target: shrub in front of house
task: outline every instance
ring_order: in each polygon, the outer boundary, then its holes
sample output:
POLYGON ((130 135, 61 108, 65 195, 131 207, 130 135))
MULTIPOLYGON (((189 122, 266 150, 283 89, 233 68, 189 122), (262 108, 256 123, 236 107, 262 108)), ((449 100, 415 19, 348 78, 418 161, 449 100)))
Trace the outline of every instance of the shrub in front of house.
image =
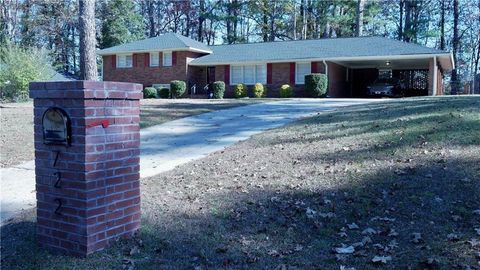
POLYGON ((170 85, 171 95, 172 98, 176 98, 180 97, 185 93, 186 89, 186 84, 184 81, 178 80, 173 80, 175 81, 171 81, 170 85))
POLYGON ((280 93, 279 93, 281 98, 289 98, 293 96, 293 91, 291 86, 287 84, 285 84, 280 87, 280 93))
POLYGON ((146 87, 143 92, 143 97, 146 99, 156 98, 157 96, 157 90, 155 88, 151 87, 146 87))
POLYGON ((160 98, 164 99, 168 99, 170 95, 170 90, 167 88, 160 88, 158 89, 157 90, 157 96, 160 98))
POLYGON ((325 97, 327 92, 327 84, 328 80, 326 74, 314 73, 312 74, 305 75, 305 90, 308 95, 312 97, 325 97))
POLYGON ((216 99, 223 99, 225 91, 225 83, 222 81, 215 81, 213 84, 213 98, 216 99))
POLYGON ((238 84, 235 86, 234 93, 235 98, 238 98, 247 97, 247 87, 246 85, 241 83, 242 84, 238 84))
POLYGON ((261 98, 266 96, 266 88, 263 84, 259 83, 257 83, 254 85, 253 92, 253 96, 256 98, 261 98))

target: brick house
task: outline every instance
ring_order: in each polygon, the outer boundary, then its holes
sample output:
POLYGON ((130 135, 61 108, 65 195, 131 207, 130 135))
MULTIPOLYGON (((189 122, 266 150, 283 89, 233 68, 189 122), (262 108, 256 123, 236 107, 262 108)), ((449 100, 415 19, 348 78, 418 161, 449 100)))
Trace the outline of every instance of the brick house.
POLYGON ((363 97, 366 93, 366 87, 383 74, 401 79, 418 95, 443 95, 443 74, 454 67, 451 53, 415 44, 407 43, 382 37, 364 37, 270 42, 209 46, 181 35, 172 33, 168 33, 163 35, 101 50, 97 52, 103 59, 103 80, 108 81, 118 81, 140 83, 145 87, 157 84, 168 84, 173 80, 182 80, 187 82, 189 95, 205 95, 208 88, 213 81, 223 81, 227 84, 226 97, 233 97, 233 87, 240 82, 250 86, 258 82, 266 85, 268 96, 277 97, 281 84, 289 84, 294 87, 295 96, 304 96, 304 75, 312 73, 325 73, 328 77, 328 95, 332 97, 363 97))

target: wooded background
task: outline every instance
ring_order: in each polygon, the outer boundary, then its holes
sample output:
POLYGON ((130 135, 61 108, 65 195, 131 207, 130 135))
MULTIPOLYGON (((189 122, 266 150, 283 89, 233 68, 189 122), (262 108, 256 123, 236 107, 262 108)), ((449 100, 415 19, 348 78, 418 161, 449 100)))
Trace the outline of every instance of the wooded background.
MULTIPOLYGON (((297 0, 285 1, 263 0, 252 1, 230 0, 194 0, 188 1, 160 0, 96 0, 96 35, 99 48, 104 48, 168 32, 175 32, 212 45, 251 42, 360 36, 384 36, 453 52, 456 68, 450 75, 452 90, 462 91, 464 85, 471 80, 479 71, 480 49, 480 0, 386 0, 382 1, 364 0, 333 1, 297 0)), ((0 41, 4 44, 12 44, 28 47, 45 47, 50 51, 53 66, 64 73, 79 74, 79 40, 78 2, 74 0, 50 1, 28 0, 0 0, 1 26, 0 41)))

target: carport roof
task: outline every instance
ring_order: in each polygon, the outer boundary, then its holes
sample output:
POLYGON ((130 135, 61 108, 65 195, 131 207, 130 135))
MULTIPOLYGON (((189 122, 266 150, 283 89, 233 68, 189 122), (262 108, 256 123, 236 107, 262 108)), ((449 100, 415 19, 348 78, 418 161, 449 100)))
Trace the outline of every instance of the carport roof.
POLYGON ((449 52, 431 48, 416 44, 404 42, 383 37, 356 37, 354 38, 343 38, 323 39, 268 42, 240 44, 209 46, 213 53, 193 60, 189 65, 196 65, 200 66, 209 65, 220 65, 267 62, 309 61, 316 60, 343 61, 367 59, 394 59, 410 57, 419 57, 423 58, 436 56, 440 56, 444 58, 452 58, 449 52))

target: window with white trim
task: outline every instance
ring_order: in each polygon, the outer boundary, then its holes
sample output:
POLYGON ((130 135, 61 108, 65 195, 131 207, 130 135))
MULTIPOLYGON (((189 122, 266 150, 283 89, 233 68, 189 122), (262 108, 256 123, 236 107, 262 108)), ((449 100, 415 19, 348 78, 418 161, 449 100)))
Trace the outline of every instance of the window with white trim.
POLYGON ((311 63, 309 62, 299 62, 301 63, 296 63, 295 75, 296 77, 296 84, 304 84, 305 82, 305 75, 311 74, 311 63))
POLYGON ((163 66, 172 66, 172 53, 171 51, 169 52, 163 52, 163 66))
POLYGON ((117 55, 117 68, 128 68, 132 67, 133 60, 132 54, 127 54, 125 55, 117 55))
POLYGON ((149 61, 150 63, 150 67, 158 67, 159 65, 159 52, 150 52, 149 55, 150 55, 150 59, 149 61))
POLYGON ((256 83, 261 83, 266 84, 266 64, 261 64, 257 65, 232 65, 230 69, 230 80, 232 85, 243 83, 248 85, 252 85, 256 83))

